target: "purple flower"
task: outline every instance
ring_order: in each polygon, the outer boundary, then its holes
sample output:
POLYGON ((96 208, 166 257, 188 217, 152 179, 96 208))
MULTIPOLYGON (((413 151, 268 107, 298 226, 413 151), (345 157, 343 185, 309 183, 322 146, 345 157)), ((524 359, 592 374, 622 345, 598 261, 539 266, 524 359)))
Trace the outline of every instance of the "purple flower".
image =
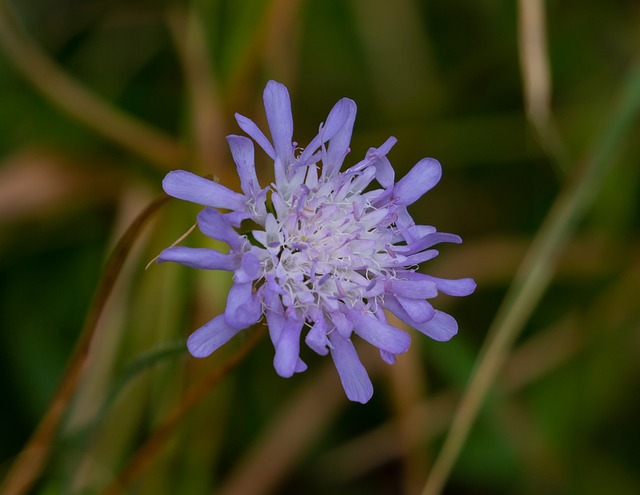
POLYGON ((391 137, 378 148, 371 148, 363 160, 341 173, 340 169, 347 154, 356 113, 356 103, 344 97, 335 105, 309 145, 301 150, 292 141, 293 123, 289 93, 284 85, 270 80, 263 94, 271 140, 248 118, 235 114, 240 128, 253 139, 234 135, 227 137, 241 182, 241 194, 184 170, 169 172, 162 183, 165 191, 172 196, 205 206, 198 216, 198 226, 205 235, 229 244, 228 254, 205 248, 171 247, 162 252, 158 261, 174 261, 194 268, 233 271, 233 282, 224 312, 193 333, 186 343, 193 357, 206 357, 241 331, 265 318, 275 350, 274 367, 279 376, 288 377, 307 368, 300 356, 300 340, 320 355, 331 354, 348 399, 364 403, 371 398, 374 389, 351 341, 354 333, 379 349, 383 360, 391 364, 410 347, 410 335, 386 322, 384 308, 410 326, 436 340, 447 341, 457 333, 457 322, 449 315, 433 308, 428 300, 440 293, 465 297, 476 289, 473 279, 447 280, 416 272, 417 265, 438 255, 433 246, 442 242, 461 243, 457 235, 441 233, 431 226, 416 225, 406 208, 437 184, 442 173, 439 162, 428 157, 418 162, 405 177, 395 182, 394 171, 386 155, 397 140, 391 137), (274 161, 275 183, 262 189, 256 176, 253 140, 274 161), (376 180, 378 187, 368 187, 376 180))

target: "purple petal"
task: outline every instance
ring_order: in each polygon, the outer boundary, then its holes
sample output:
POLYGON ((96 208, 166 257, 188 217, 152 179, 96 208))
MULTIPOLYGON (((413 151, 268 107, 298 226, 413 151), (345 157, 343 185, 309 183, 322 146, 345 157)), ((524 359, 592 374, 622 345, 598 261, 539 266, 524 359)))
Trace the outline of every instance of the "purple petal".
POLYGON ((166 193, 173 197, 206 206, 218 208, 223 208, 231 210, 243 210, 247 204, 244 196, 225 187, 216 182, 204 178, 187 171, 181 170, 176 170, 168 173, 163 180, 163 188, 166 193))
MULTIPOLYGON (((357 111, 356 103, 350 99, 344 98, 338 102, 334 108, 341 106, 339 110, 342 114, 346 112, 346 117, 339 129, 331 139, 329 143, 327 158, 327 163, 323 164, 328 170, 323 169, 323 176, 330 177, 340 169, 349 150, 350 142, 357 111)), ((328 123, 331 116, 331 112, 327 121, 328 123)))
POLYGON ((453 317, 446 313, 436 310, 433 318, 426 322, 417 325, 413 325, 415 329, 426 335, 436 341, 447 341, 457 334, 458 330, 458 326, 456 321, 453 317))
MULTIPOLYGON (((421 324, 413 319, 405 308, 403 304, 396 298, 388 294, 384 298, 383 306, 391 312, 396 316, 402 321, 413 328, 417 328, 421 324)), ((435 310, 431 307, 431 315, 429 319, 432 319, 435 315, 435 310)), ((404 304, 409 300, 403 300, 404 304)))
POLYGON ((243 329, 233 328, 225 323, 223 315, 220 315, 215 318, 191 334, 187 341, 187 347, 189 351, 194 357, 201 358, 208 356, 231 339, 233 337, 243 329))
POLYGON ((253 142, 248 138, 242 136, 228 135, 227 139, 234 161, 237 167, 238 174, 241 182, 241 188, 246 195, 255 197, 258 193, 260 188, 256 173, 255 164, 254 149, 253 142))
POLYGON ((366 370, 362 364, 352 343, 350 340, 345 339, 335 332, 328 335, 332 345, 331 350, 331 355, 340 378, 342 385, 349 400, 362 403, 368 402, 373 394, 373 387, 366 370))
POLYGON ((396 208, 397 220, 396 224, 400 230, 401 235, 407 243, 412 243, 429 234, 437 232, 435 228, 431 226, 417 225, 409 213, 406 207, 400 207, 396 208))
POLYGON ((299 358, 298 358, 295 369, 295 373, 300 373, 306 371, 308 367, 307 367, 306 363, 299 358))
POLYGON ((260 262, 254 254, 247 252, 242 258, 240 267, 234 274, 234 282, 239 283, 243 283, 252 282, 258 278, 260 274, 261 266, 260 262))
POLYGON ((433 249, 429 249, 406 257, 401 265, 405 266, 412 265, 417 265, 424 262, 434 258, 438 256, 439 252, 433 249))
POLYGON ((396 356, 393 354, 383 350, 379 350, 380 354, 383 361, 388 364, 391 365, 395 364, 396 360, 396 356))
POLYGON ((335 327, 338 332, 344 339, 349 339, 354 328, 353 322, 344 314, 340 312, 334 312, 330 314, 331 320, 335 327))
POLYGON ((242 130, 255 140, 258 145, 264 150, 271 159, 275 159, 276 155, 273 147, 271 143, 253 121, 237 113, 235 115, 237 123, 242 130))
POLYGON ((212 208, 208 208, 201 211, 197 216, 198 226, 203 233, 211 238, 225 242, 235 251, 239 251, 242 247, 243 241, 243 236, 240 236, 229 224, 221 213, 212 208))
POLYGON ((438 290, 443 293, 452 296, 456 296, 460 297, 469 295, 474 292, 476 285, 475 281, 470 278, 456 279, 458 280, 445 279, 429 276, 428 277, 436 282, 438 290))
POLYGON ((171 261, 179 263, 183 265, 198 269, 234 271, 238 267, 239 261, 237 256, 230 254, 223 254, 217 251, 206 248, 194 248, 179 246, 175 246, 166 249, 161 252, 157 260, 158 263, 171 261))
MULTIPOLYGON (((343 130, 347 121, 351 116, 352 111, 355 120, 355 103, 347 98, 343 98, 336 103, 330 112, 325 122, 320 131, 312 140, 303 151, 300 156, 298 161, 303 164, 312 163, 318 158, 314 154, 321 145, 334 138, 338 132, 343 130)), ((347 149, 346 147, 343 152, 344 155, 347 149)), ((353 122, 351 122, 351 127, 353 126, 353 122)), ((347 148, 349 143, 347 141, 347 148)))
POLYGON ((398 296, 409 298, 418 299, 432 298, 438 295, 437 285, 436 281, 424 279, 420 280, 414 280, 392 279, 385 285, 385 291, 397 297, 398 296))
POLYGON ((328 352, 327 346, 328 342, 327 333, 327 327, 325 318, 321 317, 312 327, 306 335, 305 342, 310 348, 320 355, 326 355, 328 352))
POLYGON ((287 88, 283 85, 274 81, 269 81, 264 91, 263 97, 267 119, 271 133, 276 156, 281 159, 284 165, 288 165, 292 161, 293 153, 292 143, 293 131, 293 122, 290 98, 287 88))
POLYGON ((374 161, 372 165, 375 167, 375 177, 379 184, 386 189, 387 188, 392 186, 394 182, 395 178, 395 172, 390 162, 387 158, 383 156, 374 161))
POLYGON ((262 305, 260 300, 253 291, 252 282, 246 283, 234 283, 229 291, 224 316, 225 323, 231 327, 243 329, 248 327, 258 322, 262 314, 262 305))
POLYGON ((269 333, 273 344, 275 345, 279 338, 284 324, 284 309, 280 297, 280 293, 282 289, 278 286, 273 277, 268 277, 265 284, 264 298, 266 309, 265 314, 267 321, 269 333))
POLYGON ((274 359, 274 368, 279 375, 285 378, 291 377, 296 370, 299 358, 300 342, 300 336, 304 320, 293 313, 286 318, 276 345, 276 353, 274 359))
POLYGON ((418 323, 423 323, 433 318, 435 311, 429 302, 423 299, 415 299, 400 297, 396 297, 396 298, 411 320, 418 323))
POLYGON ((407 246, 396 246, 394 249, 395 251, 406 255, 416 253, 425 249, 427 249, 439 243, 445 242, 458 244, 462 243, 462 239, 458 235, 439 232, 435 232, 424 236, 413 242, 409 242, 407 246))
POLYGON ((408 350, 410 343, 410 336, 405 332, 388 324, 381 322, 375 317, 356 309, 345 308, 346 316, 354 323, 355 332, 362 338, 376 347, 387 351, 394 354, 401 354, 408 350))
POLYGON ((395 185, 393 193, 398 205, 409 205, 413 203, 429 190, 435 186, 440 179, 442 173, 440 164, 437 160, 430 158, 425 158, 421 160, 395 185))

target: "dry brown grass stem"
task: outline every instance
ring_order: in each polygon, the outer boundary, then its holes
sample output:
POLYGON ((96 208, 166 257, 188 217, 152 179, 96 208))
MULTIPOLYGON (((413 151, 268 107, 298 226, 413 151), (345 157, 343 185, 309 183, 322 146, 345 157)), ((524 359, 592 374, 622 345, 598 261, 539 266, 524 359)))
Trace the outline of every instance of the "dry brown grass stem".
POLYGON ((59 424, 78 384, 86 363, 90 356, 90 345, 100 317, 131 248, 141 232, 143 227, 151 217, 170 197, 162 196, 154 201, 140 213, 117 243, 106 264, 99 286, 92 303, 83 328, 78 339, 74 352, 65 371, 61 382, 46 412, 26 445, 22 450, 5 478, 1 492, 6 495, 20 495, 28 492, 35 482, 45 465, 55 439, 59 424))
POLYGON ((187 161, 187 153, 174 139, 103 100, 96 94, 66 72, 49 57, 28 35, 20 26, 6 0, 0 0, 0 45, 10 60, 35 89, 66 114, 120 146, 147 160, 161 169, 165 170, 178 167, 187 161))
POLYGON ((544 0, 519 0, 518 4, 519 22, 519 53, 526 112, 529 120, 539 140, 540 144, 551 160, 562 170, 566 172, 569 162, 566 150, 554 122, 551 103, 552 95, 552 83, 548 55, 546 21, 544 0))
POLYGON ((226 133, 215 81, 213 75, 211 54, 207 47, 206 34, 194 6, 188 11, 175 6, 167 11, 167 21, 182 67, 188 92, 192 132, 195 142, 195 149, 197 165, 196 170, 200 170, 204 175, 213 173, 224 183, 228 182, 223 170, 214 170, 214 165, 224 163, 226 145, 223 137, 226 133))
POLYGON ((136 481, 153 462, 162 451, 162 449, 179 423, 210 391, 212 387, 243 361, 248 354, 266 333, 264 326, 260 326, 246 341, 238 351, 222 365, 214 368, 206 377, 186 391, 181 401, 165 421, 157 428, 151 434, 138 449, 120 473, 105 490, 100 495, 114 495, 125 493, 126 488, 136 481))

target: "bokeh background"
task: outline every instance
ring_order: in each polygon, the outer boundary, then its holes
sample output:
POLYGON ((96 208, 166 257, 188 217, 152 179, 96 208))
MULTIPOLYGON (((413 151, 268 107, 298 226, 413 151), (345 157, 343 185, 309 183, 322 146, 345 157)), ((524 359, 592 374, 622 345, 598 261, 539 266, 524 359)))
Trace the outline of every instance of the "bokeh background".
MULTIPOLYGON (((435 304, 456 316, 461 332, 449 343, 435 343, 414 332, 412 349, 391 368, 360 345, 377 390, 366 406, 347 402, 330 361, 304 352, 310 370, 285 381, 274 373, 271 344, 263 338, 239 365, 206 391, 150 452, 137 455, 149 463, 130 467, 143 442, 185 402, 185 393, 234 355, 258 330, 247 331, 206 360, 194 360, 183 349, 186 335, 221 311, 229 281, 224 274, 198 273, 181 266, 145 265, 192 226, 197 207, 173 200, 162 206, 139 233, 96 327, 77 387, 63 405, 64 414, 30 493, 57 494, 131 493, 150 494, 419 494, 496 315, 522 261, 557 198, 597 155, 607 171, 592 184, 593 196, 552 266, 553 279, 526 321, 483 406, 446 485, 446 494, 640 494, 640 296, 640 128, 623 91, 640 92, 631 75, 640 61, 640 4, 635 1, 560 0, 485 1, 355 0, 195 0, 190 2, 79 0, 1 0, 0 7, 0 375, 3 381, 0 414, 0 473, 4 476, 50 406, 104 276, 105 260, 129 224, 158 195, 163 174, 176 167, 215 177, 230 188, 239 185, 223 136, 240 132, 233 117, 237 111, 265 125, 260 96, 268 78, 286 83, 292 95, 296 140, 304 146, 337 99, 348 95, 359 105, 349 164, 392 134, 400 140, 389 155, 399 177, 425 155, 443 163, 443 181, 412 208, 414 219, 463 236, 462 246, 445 246, 422 270, 449 278, 474 276, 479 288, 464 300, 442 297, 435 304), (611 129, 621 129, 604 153, 599 144, 611 129)), ((208 241, 195 232, 184 243, 201 247, 208 241)), ((263 156, 259 172, 264 184, 271 177, 263 156)))

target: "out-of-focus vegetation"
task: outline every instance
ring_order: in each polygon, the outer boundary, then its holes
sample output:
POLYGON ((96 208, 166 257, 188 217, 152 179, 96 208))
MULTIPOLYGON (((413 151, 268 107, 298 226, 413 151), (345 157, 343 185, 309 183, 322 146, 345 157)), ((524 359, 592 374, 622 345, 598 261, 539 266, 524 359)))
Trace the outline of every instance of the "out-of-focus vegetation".
MULTIPOLYGON (((640 128, 631 107, 624 123, 624 91, 639 92, 631 76, 640 63, 640 4, 634 1, 502 1, 267 0, 219 1, 1 0, 0 5, 0 369, 3 397, 0 413, 0 475, 5 476, 45 414, 64 375, 104 275, 105 259, 129 224, 159 194, 162 176, 171 168, 186 168, 235 188, 239 184, 223 136, 240 132, 232 116, 237 111, 265 124, 260 94, 268 78, 285 82, 292 94, 296 139, 304 146, 337 99, 348 95, 359 105, 349 164, 393 134, 399 141, 389 156, 399 178, 421 157, 433 156, 443 163, 443 181, 411 210, 417 221, 463 235, 463 245, 447 248, 423 270, 450 278, 473 276, 479 287, 472 297, 436 302, 460 321, 460 333, 449 343, 435 343, 414 332, 412 349, 390 368, 363 346, 359 348, 374 379, 375 396, 367 406, 347 403, 330 360, 304 354, 310 370, 285 381, 272 368, 273 347, 264 339, 206 392, 188 395, 260 332, 247 331, 206 360, 194 360, 183 349, 186 335, 222 310, 229 279, 217 273, 198 273, 179 266, 144 266, 192 225, 196 207, 171 200, 159 208, 138 235, 91 337, 88 359, 81 359, 72 391, 62 403, 60 422, 41 449, 43 465, 34 469, 33 493, 235 494, 357 494, 420 493, 495 318, 525 253, 536 256, 532 241, 553 214, 552 204, 597 159, 607 171, 590 186, 594 199, 576 225, 567 224, 568 242, 551 266, 553 278, 521 330, 454 465, 445 494, 640 494, 640 401, 636 400, 640 368, 640 128), (600 146, 608 132, 618 131, 610 147, 600 146)), ((259 171, 263 182, 271 180, 266 159, 259 171)), ((206 239, 195 232, 186 242, 202 246, 206 239)))

